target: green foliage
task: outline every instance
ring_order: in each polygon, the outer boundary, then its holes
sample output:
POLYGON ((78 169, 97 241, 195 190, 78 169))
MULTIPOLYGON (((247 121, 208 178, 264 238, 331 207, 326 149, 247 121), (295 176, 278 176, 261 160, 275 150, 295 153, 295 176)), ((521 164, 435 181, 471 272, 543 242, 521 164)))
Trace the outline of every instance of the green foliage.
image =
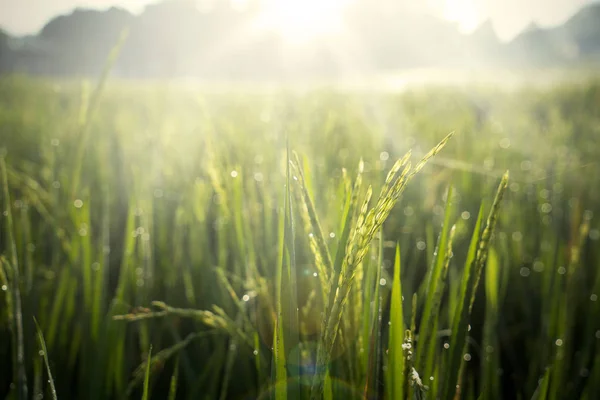
POLYGON ((0 79, 0 123, 2 172, 0 266, 0 397, 55 392, 68 399, 141 398, 150 380, 154 399, 275 398, 435 398, 595 398, 599 395, 600 275, 599 225, 598 147, 600 86, 596 83, 504 92, 473 87, 469 92, 440 87, 396 94, 317 91, 272 93, 189 90, 161 85, 106 82, 102 94, 89 95, 89 86, 18 78, 0 79), (50 360, 37 356, 42 337, 50 360), (50 371, 55 389, 42 377, 50 371), (440 140, 452 129, 455 136, 440 140), (151 343, 156 352, 146 357, 151 343))

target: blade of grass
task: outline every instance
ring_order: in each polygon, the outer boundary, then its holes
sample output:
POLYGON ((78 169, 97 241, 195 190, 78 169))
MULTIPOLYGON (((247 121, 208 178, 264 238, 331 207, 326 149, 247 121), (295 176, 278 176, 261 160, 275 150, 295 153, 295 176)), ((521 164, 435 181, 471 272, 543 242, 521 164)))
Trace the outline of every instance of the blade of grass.
POLYGON ((16 392, 18 400, 26 400, 28 397, 27 374, 26 376, 25 357, 24 338, 22 314, 22 307, 20 289, 21 280, 20 275, 16 244, 14 234, 14 230, 12 210, 9 190, 8 186, 7 169, 4 155, 0 155, 0 168, 2 176, 5 213, 7 222, 5 228, 6 236, 8 240, 8 247, 10 256, 9 260, 12 274, 10 290, 12 294, 12 300, 11 298, 13 321, 12 326, 13 372, 16 379, 16 392))
POLYGON ((148 350, 148 360, 146 363, 146 374, 144 378, 144 391, 142 394, 142 400, 150 400, 150 366, 153 364, 150 362, 152 359, 152 345, 150 345, 150 350, 148 350))
POLYGON ((36 319, 34 317, 35 328, 36 326, 37 335, 44 362, 48 376, 48 382, 50 386, 51 397, 53 400, 57 400, 57 394, 53 377, 51 371, 48 358, 48 354, 42 331, 36 319))
POLYGON ((395 257, 390 310, 390 321, 389 340, 388 344, 389 350, 388 365, 387 369, 388 377, 387 382, 388 392, 388 399, 404 399, 404 379, 405 375, 404 354, 404 338, 405 332, 403 310, 403 301, 401 279, 401 262, 400 247, 397 243, 395 257))

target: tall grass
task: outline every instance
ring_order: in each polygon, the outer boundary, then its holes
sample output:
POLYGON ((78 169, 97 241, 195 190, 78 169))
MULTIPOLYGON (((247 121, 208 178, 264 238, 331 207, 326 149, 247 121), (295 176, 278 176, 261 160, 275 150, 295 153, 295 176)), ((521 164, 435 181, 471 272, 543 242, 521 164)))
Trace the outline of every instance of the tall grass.
POLYGON ((595 399, 599 394, 600 281, 598 243, 598 148, 594 141, 600 124, 595 108, 600 102, 598 83, 506 93, 489 89, 430 89, 394 94, 315 91, 308 94, 192 91, 174 87, 102 82, 104 93, 90 89, 92 84, 58 83, 20 78, 0 79, 0 126, 3 180, 0 246, 0 353, 0 397, 26 398, 27 392, 70 398, 228 398, 324 399, 343 398, 478 398, 595 399), (39 357, 36 337, 45 339, 44 359, 39 357), (45 362, 56 388, 43 378, 45 362), (41 330, 37 336, 34 315, 41 330))

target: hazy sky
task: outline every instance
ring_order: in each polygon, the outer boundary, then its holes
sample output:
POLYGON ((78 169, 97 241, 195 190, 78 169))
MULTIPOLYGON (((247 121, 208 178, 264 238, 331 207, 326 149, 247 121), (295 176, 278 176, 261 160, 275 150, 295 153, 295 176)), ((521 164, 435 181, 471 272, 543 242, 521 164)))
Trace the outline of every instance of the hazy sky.
MULTIPOLYGON (((576 11, 583 5, 597 0, 428 0, 431 7, 437 12, 459 22, 465 30, 469 30, 488 17, 492 18, 496 31, 501 37, 506 39, 513 36, 533 21, 543 25, 552 25, 561 23, 576 11)), ((145 5, 154 0, 0 0, 0 27, 14 34, 28 34, 37 32, 50 18, 59 14, 66 13, 75 7, 89 7, 104 8, 115 5, 127 8, 134 12, 141 11, 145 5)), ((291 2, 295 3, 303 0, 278 0, 284 2, 291 2)), ((422 2, 422 0, 404 0, 409 1, 422 2)))

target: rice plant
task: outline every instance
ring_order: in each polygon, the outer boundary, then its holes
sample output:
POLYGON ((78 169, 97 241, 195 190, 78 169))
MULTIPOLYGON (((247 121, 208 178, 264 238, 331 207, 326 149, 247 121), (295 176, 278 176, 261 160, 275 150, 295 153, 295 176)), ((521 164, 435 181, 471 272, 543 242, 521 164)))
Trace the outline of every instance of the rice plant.
POLYGON ((12 77, 0 79, 0 166, 2 174, 0 259, 0 397, 22 399, 34 396, 97 399, 149 398, 214 399, 456 398, 595 399, 600 395, 599 228, 597 221, 600 187, 597 173, 600 88, 597 82, 505 92, 489 88, 429 88, 395 94, 316 90, 305 93, 216 92, 102 80, 98 85, 12 77))

